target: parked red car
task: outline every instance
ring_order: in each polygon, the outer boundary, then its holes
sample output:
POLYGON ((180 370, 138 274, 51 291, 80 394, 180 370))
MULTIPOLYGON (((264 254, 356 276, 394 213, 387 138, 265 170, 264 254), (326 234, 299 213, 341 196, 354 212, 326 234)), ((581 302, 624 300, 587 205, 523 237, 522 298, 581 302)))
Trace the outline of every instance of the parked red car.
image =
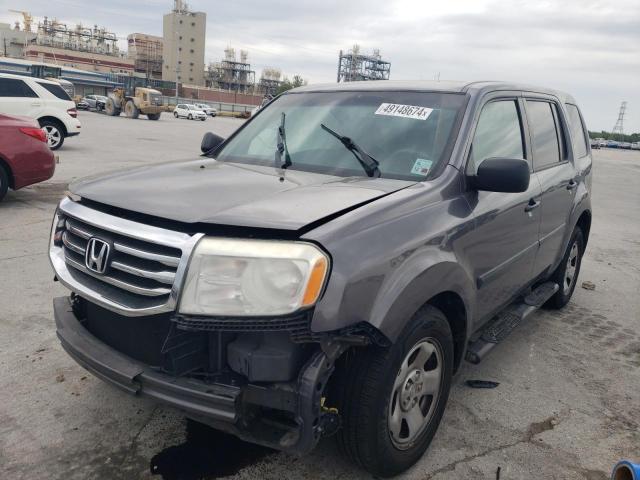
POLYGON ((39 182, 47 180, 53 176, 55 169, 55 156, 48 147, 46 135, 35 120, 25 117, 20 117, 0 114, 0 201, 6 195, 8 188, 15 190, 39 182))

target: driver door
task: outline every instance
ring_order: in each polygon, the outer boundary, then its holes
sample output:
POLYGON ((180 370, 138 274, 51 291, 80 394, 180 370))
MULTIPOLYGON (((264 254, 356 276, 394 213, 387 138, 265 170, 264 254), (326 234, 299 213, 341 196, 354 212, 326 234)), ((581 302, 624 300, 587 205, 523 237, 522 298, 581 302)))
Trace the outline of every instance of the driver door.
MULTIPOLYGON (((468 198, 475 220, 475 228, 466 248, 468 260, 476 282, 478 305, 478 319, 486 320, 507 303, 531 280, 536 256, 539 246, 539 232, 541 220, 540 205, 541 189, 537 176, 532 172, 528 190, 520 193, 510 193, 479 191, 468 191, 468 198)), ((518 94, 511 97, 498 97, 484 104, 477 122, 467 168, 470 175, 474 175, 479 164, 485 159, 495 157, 526 159, 529 163, 531 172, 530 152, 524 133, 526 129, 523 106, 518 94)))

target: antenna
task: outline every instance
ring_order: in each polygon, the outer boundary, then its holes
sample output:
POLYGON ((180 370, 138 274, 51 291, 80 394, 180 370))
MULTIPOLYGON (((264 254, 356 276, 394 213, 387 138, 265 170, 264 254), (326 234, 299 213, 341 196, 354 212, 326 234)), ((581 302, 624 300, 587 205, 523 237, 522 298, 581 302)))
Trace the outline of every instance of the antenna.
POLYGON ((612 134, 616 134, 624 135, 624 116, 626 112, 627 102, 623 100, 620 107, 618 118, 615 125, 612 130, 612 134))

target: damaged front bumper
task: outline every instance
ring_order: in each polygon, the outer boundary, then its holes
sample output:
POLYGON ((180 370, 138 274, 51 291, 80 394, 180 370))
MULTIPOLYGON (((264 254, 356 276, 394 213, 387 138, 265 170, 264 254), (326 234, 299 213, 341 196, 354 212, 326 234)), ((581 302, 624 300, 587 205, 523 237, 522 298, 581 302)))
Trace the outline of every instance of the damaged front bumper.
POLYGON ((54 312, 58 336, 64 349, 83 367, 101 379, 118 387, 131 394, 144 396, 182 411, 186 416, 237 436, 241 439, 298 455, 310 452, 323 435, 334 430, 339 422, 338 413, 322 406, 323 393, 334 368, 334 362, 349 346, 366 340, 358 337, 325 339, 300 370, 296 381, 284 383, 256 384, 240 381, 235 377, 209 382, 188 376, 173 376, 126 356, 103 342, 85 328, 76 314, 68 297, 54 298, 54 312), (264 415, 268 411, 275 415, 264 415))

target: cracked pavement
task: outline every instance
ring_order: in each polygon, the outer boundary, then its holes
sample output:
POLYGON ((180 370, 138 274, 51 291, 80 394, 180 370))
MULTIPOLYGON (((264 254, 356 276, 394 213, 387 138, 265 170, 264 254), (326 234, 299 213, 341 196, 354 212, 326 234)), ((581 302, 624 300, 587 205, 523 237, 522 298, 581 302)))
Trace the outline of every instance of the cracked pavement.
MULTIPOLYGON (((518 328, 477 367, 466 363, 455 379, 444 419, 430 449, 415 467, 399 478, 422 480, 494 478, 499 467, 501 479, 606 480, 619 458, 640 459, 640 189, 640 151, 595 150, 594 155, 594 216, 592 232, 578 284, 589 280, 597 286, 594 292, 578 287, 570 305, 562 311, 540 311, 518 328), (463 383, 470 378, 501 382, 496 389, 471 389, 463 383)), ((163 116, 160 122, 135 121, 82 112, 83 134, 68 141, 59 153, 61 161, 53 180, 10 194, 0 205, 0 460, 0 479, 122 479, 151 478, 149 460, 167 447, 185 442, 185 423, 179 414, 116 390, 87 373, 61 350, 53 325, 51 299, 67 292, 54 282, 46 254, 50 224, 55 205, 73 178, 133 166, 197 156, 202 134, 209 129, 226 136, 241 124, 237 120, 218 118, 199 123, 163 116)), ((342 460, 332 439, 325 439, 309 457, 297 458, 273 452, 239 468, 231 478, 299 479, 332 478, 350 479, 372 478, 342 460)))

